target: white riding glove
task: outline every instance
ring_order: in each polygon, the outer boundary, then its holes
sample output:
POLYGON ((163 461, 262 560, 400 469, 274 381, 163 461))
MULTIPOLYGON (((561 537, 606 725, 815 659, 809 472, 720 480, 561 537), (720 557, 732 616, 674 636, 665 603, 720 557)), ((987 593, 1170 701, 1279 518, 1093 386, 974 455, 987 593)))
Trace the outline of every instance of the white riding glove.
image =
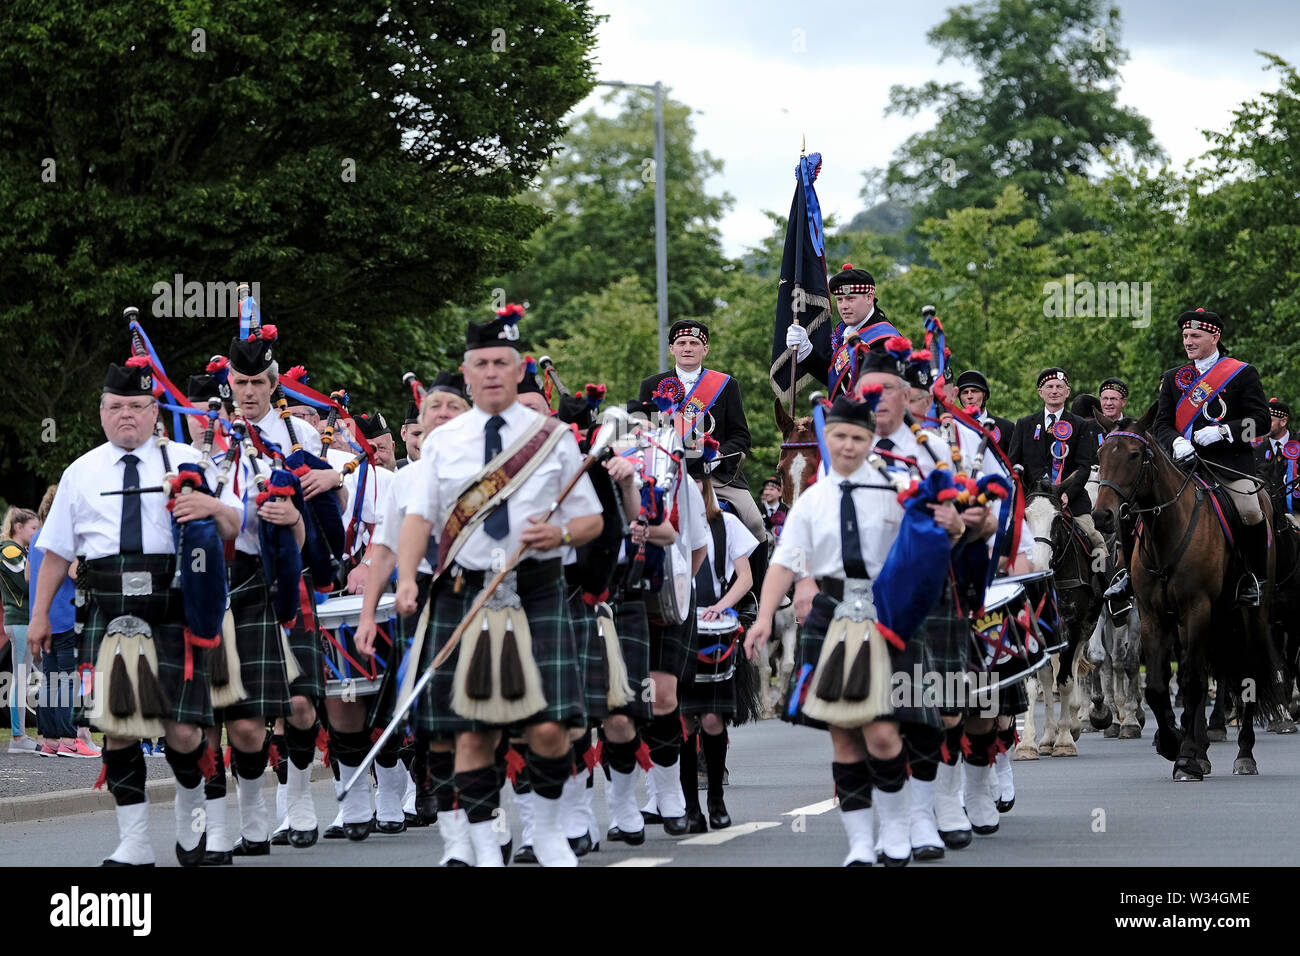
POLYGON ((1194 446, 1185 438, 1180 436, 1175 438, 1172 444, 1173 457, 1177 461, 1181 461, 1190 457, 1194 454, 1194 446))
POLYGON ((802 361, 813 352, 813 348, 806 330, 800 326, 792 324, 788 329, 786 335, 786 348, 797 348, 797 360, 802 361))
POLYGON ((1203 446, 1207 446, 1224 439, 1219 426, 1207 426, 1196 430, 1193 434, 1193 441, 1198 445, 1203 446))

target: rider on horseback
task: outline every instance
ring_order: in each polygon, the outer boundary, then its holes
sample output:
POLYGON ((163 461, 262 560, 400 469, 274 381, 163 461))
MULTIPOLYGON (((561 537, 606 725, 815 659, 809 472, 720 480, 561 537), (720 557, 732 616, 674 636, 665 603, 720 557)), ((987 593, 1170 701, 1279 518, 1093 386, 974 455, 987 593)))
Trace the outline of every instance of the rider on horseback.
POLYGON ((1238 602, 1245 607, 1262 604, 1261 582, 1267 579, 1269 528, 1260 505, 1252 442, 1269 431, 1269 410, 1256 368, 1226 355, 1219 345, 1224 323, 1219 315, 1199 309, 1183 313, 1178 319, 1189 364, 1166 371, 1162 377, 1158 411, 1152 427, 1156 438, 1180 464, 1197 457, 1229 495, 1240 517, 1237 541, 1247 568, 1238 588, 1238 602))
POLYGON ((1300 444, 1293 440, 1288 430, 1289 406, 1275 397, 1268 402, 1272 426, 1268 438, 1256 438, 1254 451, 1258 473, 1270 481, 1275 509, 1280 508, 1292 525, 1300 527, 1295 510, 1300 507, 1300 480, 1297 476, 1297 460, 1300 456, 1300 444))

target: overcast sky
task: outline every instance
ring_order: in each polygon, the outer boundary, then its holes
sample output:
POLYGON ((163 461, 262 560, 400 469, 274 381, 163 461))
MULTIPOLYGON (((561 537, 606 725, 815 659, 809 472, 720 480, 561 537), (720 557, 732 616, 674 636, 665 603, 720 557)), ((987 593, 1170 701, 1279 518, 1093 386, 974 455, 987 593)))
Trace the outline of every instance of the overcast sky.
MULTIPOLYGON (((891 84, 918 85, 928 80, 974 82, 974 71, 951 60, 941 64, 925 37, 954 4, 932 0, 854 4, 816 0, 593 0, 596 11, 609 17, 598 29, 597 74, 601 79, 668 84, 672 96, 692 107, 697 146, 724 161, 724 173, 709 182, 710 193, 730 192, 736 203, 720 225, 726 254, 736 257, 770 231, 763 210, 788 211, 801 136, 806 133, 808 151, 820 151, 825 159, 817 190, 823 209, 844 224, 862 208, 863 170, 884 166, 908 135, 931 126, 932 115, 906 119, 883 116, 891 84)), ((1177 165, 1198 156, 1207 146, 1200 129, 1224 129, 1238 103, 1276 85, 1275 73, 1263 71, 1260 48, 1300 64, 1300 6, 1289 0, 1224 4, 1207 0, 1119 0, 1123 30, 1120 42, 1131 54, 1121 73, 1120 100, 1148 118, 1158 142, 1177 165)), ((600 105, 599 89, 577 111, 600 105)))

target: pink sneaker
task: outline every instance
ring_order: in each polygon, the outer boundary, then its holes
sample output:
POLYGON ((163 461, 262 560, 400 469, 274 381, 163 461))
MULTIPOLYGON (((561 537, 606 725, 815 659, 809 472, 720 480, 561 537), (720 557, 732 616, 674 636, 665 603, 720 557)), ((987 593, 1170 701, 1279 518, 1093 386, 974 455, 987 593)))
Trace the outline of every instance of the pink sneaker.
POLYGON ((39 756, 56 756, 58 753, 59 747, 49 741, 45 741, 38 749, 35 753, 39 756))
POLYGON ((99 752, 88 746, 82 741, 78 739, 72 746, 65 744, 60 745, 57 752, 59 757, 93 758, 100 756, 99 752))

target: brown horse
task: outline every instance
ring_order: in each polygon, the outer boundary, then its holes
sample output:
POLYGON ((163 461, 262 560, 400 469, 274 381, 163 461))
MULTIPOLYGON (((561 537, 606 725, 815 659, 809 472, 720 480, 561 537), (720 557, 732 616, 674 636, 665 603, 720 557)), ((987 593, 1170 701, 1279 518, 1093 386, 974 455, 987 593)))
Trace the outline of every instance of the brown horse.
POLYGON ((791 418, 779 399, 774 402, 776 421, 782 435, 777 469, 782 481, 781 500, 791 507, 800 493, 815 481, 821 462, 814 424, 811 417, 791 418))
MULTIPOLYGON (((1284 700, 1281 665, 1268 633, 1273 573, 1272 551, 1262 606, 1238 608, 1230 581, 1236 580, 1231 553, 1207 491, 1172 460, 1149 433, 1155 414, 1154 405, 1139 422, 1127 418, 1114 422, 1098 414, 1097 419, 1109 433, 1099 450, 1100 486, 1093 512, 1098 529, 1109 534, 1123 515, 1140 516, 1141 524, 1131 561, 1131 577, 1140 612, 1143 651, 1147 667, 1146 700, 1157 719, 1156 746, 1160 755, 1175 763, 1173 779, 1199 782, 1209 770, 1205 702, 1209 673, 1218 677, 1220 690, 1230 694, 1241 712, 1238 755, 1233 765, 1233 774, 1256 774, 1254 719, 1279 717, 1284 700), (1177 675, 1185 703, 1181 734, 1175 725, 1166 675, 1159 664, 1171 650, 1174 625, 1183 652, 1177 675)), ((1266 495, 1259 495, 1267 522, 1273 511, 1266 495)))

